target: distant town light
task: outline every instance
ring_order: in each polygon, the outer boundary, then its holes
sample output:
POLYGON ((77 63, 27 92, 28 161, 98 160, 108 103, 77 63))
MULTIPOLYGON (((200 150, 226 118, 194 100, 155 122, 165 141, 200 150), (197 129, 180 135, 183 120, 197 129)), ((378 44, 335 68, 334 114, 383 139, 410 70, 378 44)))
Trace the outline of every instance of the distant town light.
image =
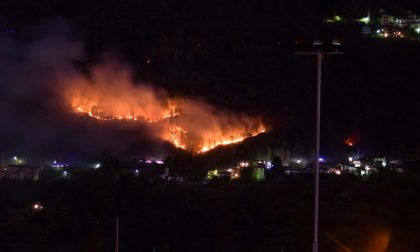
POLYGON ((15 161, 19 160, 18 159, 17 156, 14 156, 13 159, 15 161))
POLYGON ((319 159, 319 162, 324 162, 324 160, 321 156, 319 159))
POLYGON ((383 161, 382 162, 382 166, 385 167, 386 167, 387 164, 385 160, 383 161))
POLYGON ((240 162, 239 166, 240 164, 240 167, 248 167, 249 166, 249 162, 240 162))
POLYGON ((350 163, 351 162, 353 161, 353 157, 349 157, 348 159, 350 163))
POLYGON ((217 169, 215 170, 211 170, 207 172, 207 177, 208 179, 212 179, 218 177, 218 171, 217 169))
POLYGON ((32 206, 32 209, 35 211, 39 211, 43 209, 44 208, 43 205, 38 202, 36 204, 35 202, 32 206))
POLYGON ((341 17, 337 15, 329 19, 326 19, 325 22, 330 23, 339 22, 343 21, 342 17, 341 17))
POLYGON ((136 176, 140 175, 139 174, 139 170, 137 168, 135 171, 136 176))
POLYGON ((371 17, 368 16, 364 17, 358 20, 361 22, 367 24, 370 22, 370 18, 371 17))
POLYGON ((101 167, 101 165, 102 164, 98 163, 94 165, 94 169, 97 169, 101 167))
POLYGON ((322 46, 324 43, 322 40, 318 39, 316 39, 313 43, 314 46, 322 46))
POLYGON ((415 30, 419 35, 420 33, 420 24, 415 30))
POLYGON ((300 160, 299 158, 297 161, 298 164, 301 164, 302 162, 301 158, 300 160))

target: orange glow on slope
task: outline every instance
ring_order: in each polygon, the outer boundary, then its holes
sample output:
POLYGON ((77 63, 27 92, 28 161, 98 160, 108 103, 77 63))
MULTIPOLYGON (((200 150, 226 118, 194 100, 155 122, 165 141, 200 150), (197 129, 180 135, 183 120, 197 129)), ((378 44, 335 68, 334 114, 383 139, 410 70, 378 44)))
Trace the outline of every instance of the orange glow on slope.
POLYGON ((256 128, 247 130, 239 128, 230 130, 220 135, 220 132, 208 132, 204 135, 199 136, 195 136, 192 134, 188 134, 188 132, 179 126, 175 126, 173 129, 169 130, 169 134, 162 134, 161 137, 166 140, 170 142, 177 147, 182 149, 191 150, 198 153, 204 153, 213 149, 219 146, 229 145, 241 142, 248 138, 253 137, 266 132, 266 128, 261 124, 256 128), (196 141, 191 140, 191 138, 196 139, 196 141))
MULTIPOLYGON (((260 134, 266 132, 266 129, 261 122, 256 121, 251 125, 234 124, 223 130, 216 127, 216 130, 207 129, 197 132, 193 129, 192 132, 186 129, 196 127, 192 121, 192 125, 188 125, 188 120, 183 120, 183 114, 177 111, 174 106, 168 106, 168 108, 160 108, 156 114, 145 114, 143 109, 134 108, 124 104, 114 109, 106 110, 99 106, 93 101, 86 98, 72 97, 71 101, 71 105, 73 112, 91 117, 98 120, 107 121, 117 120, 136 121, 151 123, 163 122, 165 120, 167 130, 159 134, 162 139, 171 143, 176 147, 200 153, 206 152, 216 147, 223 145, 228 145, 241 142, 246 139, 260 134), (128 108, 125 112, 123 108, 128 108)), ((114 101, 113 104, 118 104, 123 101, 114 101)))
POLYGON ((240 142, 247 138, 255 136, 266 131, 262 121, 258 118, 236 113, 223 109, 218 108, 198 99, 175 97, 170 98, 164 90, 134 82, 130 66, 112 61, 91 68, 88 74, 84 75, 79 73, 68 74, 59 76, 59 81, 63 84, 65 97, 69 106, 74 113, 87 116, 102 121, 112 121, 121 120, 135 123, 148 123, 153 134, 177 147, 199 153, 206 152, 218 146, 231 144, 240 142))
POLYGON ((166 109, 158 106, 150 109, 141 109, 138 104, 128 102, 123 99, 114 98, 109 102, 105 102, 101 99, 91 99, 81 95, 71 97, 71 106, 73 111, 77 113, 87 115, 99 120, 131 120, 136 121, 138 120, 150 123, 177 116, 180 114, 175 112, 173 106, 169 106, 166 109))
POLYGON ((221 112, 217 109, 205 103, 187 99, 170 99, 166 97, 159 97, 152 88, 143 86, 119 90, 102 85, 97 87, 83 84, 74 86, 66 91, 69 104, 73 112, 103 121, 112 121, 121 120, 142 123, 149 123, 152 128, 156 125, 158 137, 171 143, 177 147, 199 153, 204 153, 218 146, 232 144, 241 142, 247 138, 266 132, 266 128, 259 119, 243 115, 237 115, 230 112, 221 112))
POLYGON ((248 133, 249 134, 245 135, 241 132, 236 132, 236 135, 232 135, 232 136, 228 138, 214 139, 207 142, 206 142, 198 152, 200 153, 209 151, 217 146, 224 145, 228 145, 241 142, 246 139, 252 137, 256 136, 262 133, 266 132, 266 130, 263 125, 259 125, 261 126, 257 129, 248 133))

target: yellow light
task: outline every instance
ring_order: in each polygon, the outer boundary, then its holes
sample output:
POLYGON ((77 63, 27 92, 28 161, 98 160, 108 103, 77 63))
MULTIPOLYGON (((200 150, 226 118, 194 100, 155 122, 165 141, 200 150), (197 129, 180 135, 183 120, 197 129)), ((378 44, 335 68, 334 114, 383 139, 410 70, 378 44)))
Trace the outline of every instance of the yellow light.
POLYGON ((364 17, 358 20, 361 22, 367 24, 370 22, 370 17, 368 16, 366 17, 364 17))

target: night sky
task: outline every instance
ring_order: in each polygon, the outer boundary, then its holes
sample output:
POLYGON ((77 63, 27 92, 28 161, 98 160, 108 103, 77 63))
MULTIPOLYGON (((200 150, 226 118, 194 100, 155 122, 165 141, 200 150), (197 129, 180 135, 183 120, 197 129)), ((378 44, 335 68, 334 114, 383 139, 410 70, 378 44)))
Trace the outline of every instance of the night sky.
MULTIPOLYGON (((43 156, 59 148, 64 151, 89 150, 98 145, 124 152, 128 150, 145 151, 141 143, 151 141, 146 130, 131 139, 132 131, 113 127, 99 130, 75 123, 71 115, 64 115, 59 107, 64 105, 54 98, 61 90, 60 86, 51 87, 51 72, 67 68, 84 73, 109 55, 130 66, 136 80, 149 83, 166 90, 169 96, 181 96, 201 99, 220 108, 262 117, 271 130, 264 139, 266 146, 285 146, 292 151, 308 155, 313 152, 315 111, 315 58, 294 55, 294 38, 338 35, 346 39, 345 54, 341 56, 327 57, 323 66, 322 137, 322 153, 335 158, 349 151, 343 142, 349 137, 357 139, 361 150, 366 154, 411 155, 420 147, 419 121, 420 96, 419 81, 420 48, 417 42, 372 39, 361 36, 360 25, 327 26, 323 22, 324 18, 338 13, 345 17, 362 17, 370 10, 373 15, 381 8, 403 16, 408 9, 419 13, 420 7, 416 1, 370 1, 355 1, 350 5, 345 1, 244 1, 239 4, 232 1, 72 1, 44 1, 5 1, 0 4, 0 25, 3 30, 14 29, 13 34, 3 32, 2 38, 0 82, 2 105, 1 148, 7 152, 22 151, 29 153, 39 151, 43 156)), ((164 148, 158 143, 156 149, 164 148)))

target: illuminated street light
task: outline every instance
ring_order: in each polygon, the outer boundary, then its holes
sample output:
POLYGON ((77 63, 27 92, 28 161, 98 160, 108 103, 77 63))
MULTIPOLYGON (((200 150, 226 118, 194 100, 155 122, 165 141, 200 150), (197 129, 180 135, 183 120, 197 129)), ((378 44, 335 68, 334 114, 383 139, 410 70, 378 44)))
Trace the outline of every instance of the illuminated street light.
POLYGON ((36 202, 31 206, 33 207, 31 207, 34 212, 38 212, 42 210, 44 208, 42 204, 38 202, 36 202))
MULTIPOLYGON (((318 252, 318 232, 319 188, 319 175, 320 141, 320 130, 321 108, 321 87, 322 61, 325 55, 336 55, 343 54, 342 50, 343 44, 343 39, 335 38, 330 44, 329 41, 323 41, 320 44, 318 39, 313 42, 311 46, 304 39, 299 39, 295 41, 296 49, 296 54, 307 55, 316 55, 317 59, 317 87, 316 118, 316 139, 315 148, 316 152, 315 163, 315 188, 314 225, 314 229, 313 252, 318 252)), ((370 22, 370 16, 368 12, 368 19, 365 21, 370 22)))
POLYGON ((367 24, 370 22, 370 17, 368 16, 366 17, 364 17, 359 20, 361 22, 367 24))
POLYGON ((69 178, 69 173, 65 170, 64 169, 63 173, 62 173, 64 178, 67 179, 69 178))
POLYGON ((370 23, 370 11, 368 11, 367 16, 362 18, 357 21, 359 21, 363 23, 368 24, 370 23))

